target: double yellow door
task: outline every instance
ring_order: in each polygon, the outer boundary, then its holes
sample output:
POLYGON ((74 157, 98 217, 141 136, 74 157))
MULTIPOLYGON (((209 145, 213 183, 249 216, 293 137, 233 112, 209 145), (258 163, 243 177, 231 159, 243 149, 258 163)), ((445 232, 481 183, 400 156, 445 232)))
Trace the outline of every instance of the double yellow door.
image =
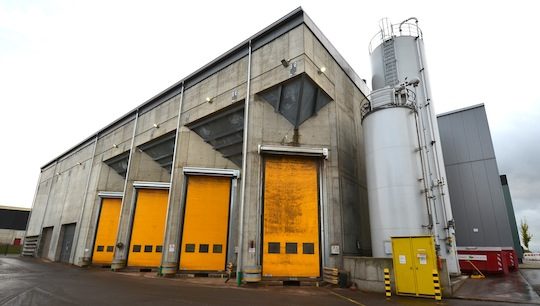
POLYGON ((414 237, 392 237, 392 244, 393 262, 395 274, 397 293, 411 295, 426 295, 430 296, 434 295, 433 270, 437 268, 437 259, 435 254, 434 241, 433 236, 418 236, 414 237))

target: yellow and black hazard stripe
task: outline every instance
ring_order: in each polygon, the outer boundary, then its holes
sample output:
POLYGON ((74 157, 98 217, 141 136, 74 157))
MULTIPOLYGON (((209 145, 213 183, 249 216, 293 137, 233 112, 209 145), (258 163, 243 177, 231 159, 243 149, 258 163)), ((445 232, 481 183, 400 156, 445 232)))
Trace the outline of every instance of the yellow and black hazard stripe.
POLYGON ((390 273, 388 268, 384 268, 384 279, 385 287, 386 297, 391 297, 391 288, 390 277, 390 273))
POLYGON ((437 270, 433 270, 433 274, 432 272, 433 277, 434 291, 434 296, 437 301, 443 300, 442 299, 442 294, 440 281, 439 274, 437 270))

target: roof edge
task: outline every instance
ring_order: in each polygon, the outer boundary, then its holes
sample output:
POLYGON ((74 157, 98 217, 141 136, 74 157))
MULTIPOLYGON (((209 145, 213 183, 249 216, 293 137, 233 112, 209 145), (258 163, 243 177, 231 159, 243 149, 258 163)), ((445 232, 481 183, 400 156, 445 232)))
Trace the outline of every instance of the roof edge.
POLYGON ((9 210, 24 211, 28 211, 28 212, 32 209, 24 207, 8 206, 0 205, 0 209, 9 210))
POLYGON ((485 107, 484 103, 480 103, 480 104, 473 105, 458 109, 454 110, 439 114, 436 115, 437 118, 457 113, 466 111, 477 108, 485 107))
MULTIPOLYGON (((255 42, 259 39, 265 44, 274 38, 273 31, 276 31, 275 35, 281 35, 283 31, 288 31, 299 25, 304 24, 308 27, 330 54, 357 88, 365 95, 369 94, 370 90, 367 85, 356 73, 343 57, 324 35, 300 6, 292 11, 213 60, 207 64, 157 94, 112 122, 50 161, 41 167, 42 171, 54 163, 78 149, 80 147, 87 144, 119 123, 130 121, 134 118, 136 113, 143 109, 150 107, 155 103, 161 103, 179 94, 182 86, 188 88, 201 81, 210 75, 224 68, 230 64, 242 58, 243 53, 247 54, 250 42, 255 42)), ((263 45, 259 45, 252 50, 256 50, 263 45)))

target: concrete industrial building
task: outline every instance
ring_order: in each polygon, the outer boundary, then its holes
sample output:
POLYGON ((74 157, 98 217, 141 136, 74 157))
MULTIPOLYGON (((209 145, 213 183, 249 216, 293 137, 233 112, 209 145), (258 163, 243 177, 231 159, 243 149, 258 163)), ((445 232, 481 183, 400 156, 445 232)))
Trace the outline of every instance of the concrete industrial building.
POLYGON ((30 209, 17 207, 5 206, 0 206, 0 245, 4 244, 7 245, 19 245, 23 243, 25 234, 26 227, 28 220, 30 209))
MULTIPOLYGON (((437 129, 428 86, 423 94, 410 94, 421 84, 427 84, 422 59, 419 67, 408 68, 421 72, 418 78, 400 74, 394 63, 400 53, 384 52, 384 61, 392 54, 393 62, 379 69, 390 75, 377 90, 391 95, 369 96, 370 90, 304 12, 298 8, 190 75, 181 80, 43 166, 41 172, 26 235, 24 254, 82 266, 92 264, 110 267, 114 270, 126 268, 159 268, 165 274, 224 271, 231 262, 241 272, 269 277, 294 280, 320 278, 324 267, 344 268, 344 261, 358 261, 371 275, 363 278, 370 282, 381 275, 360 256, 376 255, 385 266, 391 258, 390 236, 431 235, 448 274, 460 273, 454 246, 482 246, 486 243, 512 246, 512 237, 501 188, 494 185, 493 175, 498 176, 487 120, 474 122, 477 133, 465 133, 460 111, 439 116, 437 129), (407 131, 410 142, 399 155, 386 142, 390 137, 378 137, 390 159, 379 159, 379 170, 369 171, 375 163, 365 164, 370 131, 361 124, 370 102, 370 120, 392 110, 408 120, 411 129, 406 130, 395 121, 392 131, 407 131), (390 182, 400 189, 405 176, 397 167, 399 158, 388 162, 395 154, 406 157, 405 166, 420 172, 408 172, 407 202, 398 194, 378 196, 387 209, 379 209, 376 200, 372 216, 379 216, 387 231, 372 247, 372 237, 382 236, 377 232, 371 233, 366 171, 380 183, 390 182), (465 193, 457 187, 465 174, 473 181, 482 175, 481 198, 472 189, 465 193), (475 221, 481 233, 492 231, 482 239, 468 232, 475 221), (418 218, 400 218, 395 206, 418 218), (469 221, 470 209, 487 211, 469 221), (501 194, 501 201, 486 202, 494 193, 501 194), (377 101, 388 96, 392 98, 377 107, 377 101), (397 220, 404 224, 398 232, 396 223, 388 220, 397 220), (423 113, 416 119, 417 128, 410 114, 423 113), (395 172, 391 180, 379 174, 395 172), (418 130, 431 131, 420 138, 418 130), (404 97, 403 105, 391 100, 404 97), (393 218, 386 218, 387 213, 397 213, 393 218), (443 154, 445 169, 440 169, 443 154)), ((398 35, 382 38, 381 47, 396 50, 389 42, 398 35)), ((398 38, 417 44, 414 36, 398 38)), ((392 139, 404 140, 397 132, 392 139)), ((407 58, 399 58, 410 65, 407 58)))
POLYGON ((523 256, 518 235, 516 222, 506 178, 501 179, 498 168, 484 104, 469 107, 438 115, 439 128, 450 195, 456 226, 456 241, 458 247, 491 247, 514 248, 520 260, 523 256))
POLYGON ((371 255, 371 250, 362 131, 359 107, 370 90, 303 11, 299 8, 157 95, 43 166, 28 228, 25 253, 81 266, 88 264, 111 265, 114 270, 129 267, 161 267, 165 275, 182 271, 224 271, 227 263, 240 263, 239 272, 246 267, 261 266, 263 277, 318 278, 323 266, 341 267, 343 255, 371 255))

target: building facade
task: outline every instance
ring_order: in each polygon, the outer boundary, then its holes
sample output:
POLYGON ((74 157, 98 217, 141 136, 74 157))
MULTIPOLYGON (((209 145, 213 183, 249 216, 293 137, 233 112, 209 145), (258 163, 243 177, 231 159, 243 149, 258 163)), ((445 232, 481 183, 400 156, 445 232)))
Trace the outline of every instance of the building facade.
POLYGON ((506 204, 486 114, 484 104, 470 107, 439 115, 438 120, 450 195, 456 226, 456 242, 458 247, 493 247, 514 248, 520 254, 519 241, 513 213, 513 207, 506 204))
POLYGON ((300 7, 112 123, 42 167, 27 233, 27 254, 82 266, 88 264, 111 265, 113 269, 162 267, 164 273, 183 271, 223 271, 228 263, 238 264, 238 272, 247 267, 261 267, 264 277, 316 278, 321 276, 322 266, 341 267, 343 255, 371 255, 371 250, 362 131, 359 106, 370 91, 300 7))

